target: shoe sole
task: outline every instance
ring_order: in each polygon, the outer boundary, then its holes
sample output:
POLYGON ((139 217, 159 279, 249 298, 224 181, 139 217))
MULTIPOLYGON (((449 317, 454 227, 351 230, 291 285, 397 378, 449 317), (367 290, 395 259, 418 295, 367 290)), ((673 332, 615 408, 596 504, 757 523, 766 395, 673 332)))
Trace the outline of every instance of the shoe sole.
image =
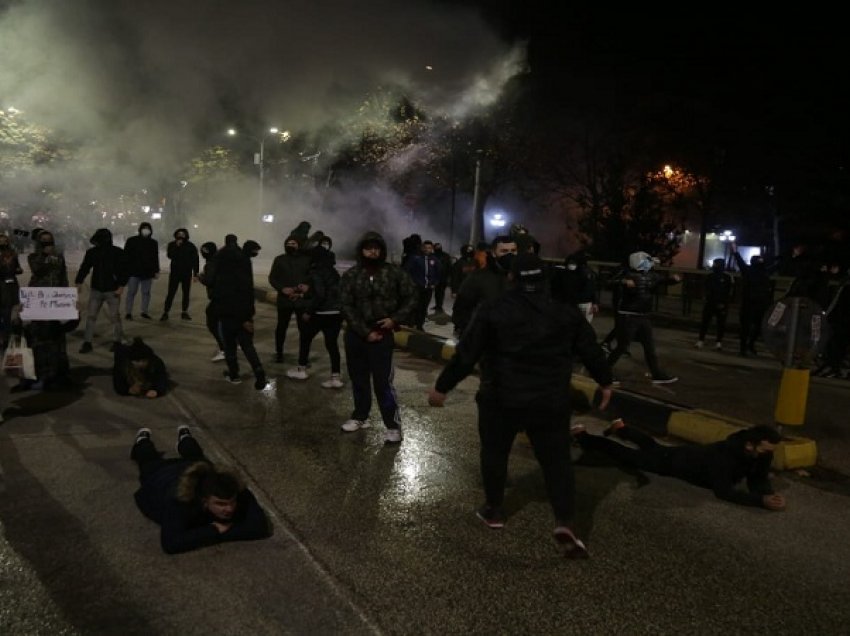
POLYGON ((477 510, 476 515, 488 528, 495 530, 499 530, 503 529, 505 525, 505 521, 496 521, 488 519, 477 510))
POLYGON ((177 430, 177 440, 175 445, 175 449, 179 454, 179 446, 181 441, 186 437, 191 437, 192 433, 188 427, 180 426, 177 430), (181 434, 184 430, 186 434, 181 434))
POLYGON ((371 424, 367 423, 363 423, 359 425, 357 429, 346 429, 341 426, 340 429, 342 432, 351 433, 356 432, 363 429, 367 429, 371 427, 371 424))
POLYGON ((672 378, 674 379, 656 380, 652 380, 652 383, 655 384, 661 385, 666 384, 670 384, 674 383, 678 381, 678 378, 672 378))

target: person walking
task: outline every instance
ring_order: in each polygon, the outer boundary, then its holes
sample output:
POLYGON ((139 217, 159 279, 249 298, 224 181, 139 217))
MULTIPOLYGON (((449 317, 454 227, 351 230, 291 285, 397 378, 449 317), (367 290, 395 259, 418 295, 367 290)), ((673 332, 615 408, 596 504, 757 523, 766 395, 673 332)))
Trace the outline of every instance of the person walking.
POLYGON ((621 285, 621 297, 619 302, 616 340, 618 344, 608 357, 608 363, 612 370, 620 357, 627 352, 632 339, 642 343, 646 363, 651 373, 653 384, 666 384, 676 382, 678 378, 666 373, 660 368, 656 352, 650 316, 655 291, 660 286, 678 283, 681 279, 678 274, 668 277, 653 273, 654 261, 648 253, 640 251, 632 253, 629 257, 629 269, 622 271, 614 283, 621 285))
POLYGON ((107 304, 107 316, 112 325, 113 333, 111 351, 122 341, 123 333, 120 312, 120 304, 121 294, 128 280, 127 265, 124 251, 112 244, 112 234, 106 227, 97 230, 89 241, 95 246, 87 250, 74 282, 79 288, 91 271, 90 290, 84 341, 79 352, 84 354, 93 351, 92 343, 97 316, 102 306, 107 304))
POLYGON ((236 243, 236 237, 231 235, 225 240, 225 245, 215 256, 209 264, 206 276, 211 293, 212 310, 219 321, 219 327, 224 346, 224 352, 227 368, 224 372, 225 379, 232 384, 241 384, 237 354, 237 345, 241 348, 253 371, 255 378, 254 389, 263 390, 267 384, 266 374, 257 354, 253 341, 254 327, 253 317, 255 313, 254 283, 251 259, 259 253, 260 246, 256 241, 247 240, 241 250, 236 243))
POLYGON ((189 239, 189 231, 182 227, 174 232, 174 240, 167 245, 167 255, 171 262, 168 281, 168 288, 163 311, 160 321, 167 321, 178 287, 182 289, 181 320, 192 320, 188 312, 190 304, 190 294, 192 281, 197 279, 200 267, 199 254, 197 248, 189 239))
POLYGON ((567 557, 582 558, 588 555, 585 544, 578 537, 575 525, 575 487, 570 455, 571 440, 569 426, 571 413, 568 390, 576 356, 602 388, 600 409, 606 408, 612 393, 612 375, 593 329, 576 307, 551 298, 543 260, 528 251, 515 257, 509 277, 512 287, 503 295, 480 306, 455 350, 455 354, 440 374, 429 394, 429 404, 442 407, 448 393, 480 364, 480 386, 475 398, 478 406, 478 427, 481 444, 481 468, 486 502, 476 513, 489 528, 500 529, 505 525, 506 515, 503 504, 509 454, 516 435, 525 429, 542 470, 550 503, 556 520, 554 538, 565 547, 567 557))
POLYGON ((699 349, 703 348, 705 338, 712 319, 716 317, 717 327, 717 334, 715 346, 716 351, 722 350, 725 331, 728 308, 732 295, 734 280, 731 275, 725 271, 725 260, 721 258, 715 258, 712 263, 711 273, 705 277, 705 298, 698 340, 695 345, 699 349))
MULTIPOLYGON (((209 301, 205 310, 206 324, 208 330, 215 340, 217 347, 216 352, 211 359, 212 362, 217 362, 225 360, 224 351, 224 343, 220 335, 219 320, 215 312, 215 307, 212 301, 211 296, 212 291, 209 286, 207 273, 211 261, 215 256, 218 250, 215 242, 206 242, 201 245, 200 252, 204 262, 202 270, 199 274, 199 282, 205 286, 208 300, 209 301)), ((236 237, 232 235, 229 236, 233 236, 233 243, 236 244, 236 237)))
POLYGON ((158 277, 160 271, 158 242, 152 238, 152 228, 150 223, 142 222, 139 226, 137 235, 129 238, 126 242, 124 248, 129 276, 127 286, 127 293, 125 305, 126 309, 125 320, 133 320, 133 307, 136 294, 141 288, 141 311, 140 315, 143 319, 152 320, 149 311, 151 296, 151 289, 153 280, 158 277))
POLYGON ((399 267, 387 262, 387 249, 385 239, 378 232, 367 232, 356 244, 357 263, 343 274, 340 285, 340 298, 342 313, 346 322, 344 337, 347 367, 354 400, 354 409, 350 418, 340 426, 343 432, 353 432, 370 426, 368 420, 371 407, 370 383, 374 389, 385 428, 385 443, 396 444, 402 441, 401 419, 393 382, 394 331, 409 320, 416 308, 417 296, 416 289, 409 275, 399 267))

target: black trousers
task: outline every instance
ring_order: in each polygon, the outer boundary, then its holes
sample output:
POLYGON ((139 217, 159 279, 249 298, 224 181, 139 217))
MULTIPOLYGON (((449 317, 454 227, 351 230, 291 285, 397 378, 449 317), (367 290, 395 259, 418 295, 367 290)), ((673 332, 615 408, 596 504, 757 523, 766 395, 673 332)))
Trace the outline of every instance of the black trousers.
POLYGON ((443 305, 445 297, 445 293, 447 288, 447 283, 443 282, 436 285, 434 289, 435 309, 437 312, 443 311, 443 305))
POLYGON ((716 317, 717 325, 717 342, 722 341, 725 333, 728 307, 727 303, 719 303, 715 301, 706 301, 703 307, 702 318, 699 334, 699 340, 704 340, 709 328, 712 319, 716 317))
POLYGON ((244 328, 243 322, 237 319, 221 317, 219 324, 222 340, 224 344, 225 361, 228 367, 228 371, 231 377, 239 376, 239 368, 237 356, 237 345, 241 348, 257 379, 264 377, 264 371, 253 343, 253 335, 244 328))
POLYGON ((210 302, 207 306, 205 311, 206 317, 206 325, 209 331, 216 341, 219 351, 224 351, 224 343, 220 333, 219 324, 219 320, 212 303, 210 302))
MULTIPOLYGON (((161 452, 157 450, 152 440, 147 439, 134 444, 131 451, 131 459, 138 464, 141 480, 173 461, 164 459, 161 452)), ((192 460, 205 460, 203 451, 196 439, 191 436, 186 436, 178 443, 177 450, 181 458, 192 460)))
POLYGON ((276 354, 282 354, 289 323, 293 314, 296 316, 296 325, 300 335, 304 326, 301 316, 303 312, 290 306, 285 306, 277 304, 277 323, 275 331, 275 350, 276 354))
POLYGON ((480 456, 481 470, 487 504, 499 508, 503 503, 509 455, 517 433, 524 429, 533 447, 536 459, 542 470, 548 496, 555 518, 560 525, 573 522, 575 511, 575 483, 570 453, 571 439, 569 431, 570 411, 557 411, 541 409, 507 408, 497 404, 478 402, 478 423, 481 445, 480 456))
POLYGON ((604 453, 626 466, 635 469, 665 475, 670 474, 671 454, 673 449, 661 445, 649 435, 627 426, 618 431, 618 436, 637 445, 638 449, 625 446, 607 438, 586 433, 579 435, 577 438, 582 448, 604 453))
POLYGON ((645 360, 654 379, 664 375, 660 369, 654 343, 652 327, 649 317, 645 315, 620 314, 617 324, 617 331, 616 335, 617 347, 609 356, 607 362, 612 369, 621 356, 628 351, 630 345, 633 340, 640 342, 643 347, 645 360))
POLYGON ((329 355, 332 374, 339 374, 341 370, 341 359, 338 339, 342 324, 342 314, 314 314, 304 324, 299 335, 299 352, 298 365, 303 367, 308 363, 311 344, 316 335, 321 332, 323 336, 325 347, 329 355))
POLYGON ((434 291, 433 287, 417 287, 418 294, 417 303, 415 311, 415 325, 420 331, 424 329, 424 322, 427 316, 428 308, 434 291))
POLYGON ((740 348, 742 352, 753 349, 756 341, 760 337, 762 320, 770 305, 766 303, 744 299, 740 311, 740 321, 741 325, 740 334, 740 348))
POLYGON ((167 295, 165 300, 164 311, 166 313, 170 312, 178 287, 182 287, 182 302, 181 307, 183 312, 187 312, 189 308, 190 292, 191 288, 192 276, 191 272, 186 274, 178 274, 173 272, 169 274, 167 295))

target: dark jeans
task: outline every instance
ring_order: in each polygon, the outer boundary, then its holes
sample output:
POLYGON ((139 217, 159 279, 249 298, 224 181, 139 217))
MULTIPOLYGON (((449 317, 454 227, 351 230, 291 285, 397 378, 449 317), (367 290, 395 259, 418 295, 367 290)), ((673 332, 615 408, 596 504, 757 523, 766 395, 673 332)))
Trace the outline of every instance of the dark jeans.
POLYGON ((645 360, 654 379, 664 375, 659 366, 655 348, 651 322, 648 316, 640 315, 621 314, 617 323, 617 347, 608 357, 608 364, 612 369, 620 357, 628 351, 632 339, 640 342, 643 347, 645 360))
POLYGON ((381 341, 370 342, 347 329, 344 335, 344 342, 348 374, 351 382, 354 402, 354 409, 350 418, 363 421, 369 417, 371 406, 371 397, 370 384, 372 384, 384 425, 389 429, 400 429, 400 415, 395 390, 392 383, 394 373, 393 360, 394 340, 392 334, 385 335, 381 341))
POLYGON ((285 306, 277 304, 277 323, 275 331, 275 350, 276 354, 282 354, 289 323, 293 314, 296 316, 296 325, 300 335, 303 329, 303 321, 301 317, 303 311, 289 306, 285 306))
POLYGON ((192 278, 191 273, 181 274, 169 273, 168 288, 164 306, 164 313, 168 313, 171 309, 179 285, 182 289, 182 302, 181 307, 183 312, 187 312, 189 307, 190 293, 192 278))
POLYGON ((532 446, 537 460, 542 470, 548 496, 555 518, 559 524, 567 524, 573 521, 575 510, 575 489, 574 476, 570 453, 571 437, 569 431, 570 411, 559 411, 522 408, 506 408, 501 405, 478 402, 478 423, 481 446, 480 455, 481 469, 487 505, 501 507, 503 502, 509 456, 516 434, 524 428, 532 446))
POLYGON ((440 283, 434 287, 435 311, 443 311, 443 304, 447 287, 447 283, 440 283))
POLYGON ((701 325, 699 333, 699 340, 704 340, 709 328, 712 319, 716 316, 717 324, 717 342, 722 341, 725 333, 728 307, 727 303, 719 303, 711 301, 706 301, 703 308, 701 325))
POLYGON ((224 344, 225 361, 228 367, 228 371, 231 377, 237 377, 239 373, 239 367, 237 357, 237 344, 241 348, 257 379, 265 376, 263 368, 253 343, 253 334, 245 329, 241 320, 221 317, 219 324, 222 340, 224 344))
POLYGON ((314 314, 305 323, 299 334, 299 354, 298 365, 303 367, 308 364, 311 342, 320 331, 323 335, 325 347, 329 355, 331 364, 331 372, 339 375, 341 368, 341 359, 338 338, 342 324, 342 314, 314 314))
POLYGON ((417 287, 418 296, 417 299, 417 304, 414 312, 415 320, 415 325, 420 331, 424 329, 424 322, 427 316, 429 306, 434 291, 433 287, 417 287))
POLYGON ((635 469, 663 475, 670 475, 672 449, 658 444, 651 436, 627 426, 618 431, 618 436, 637 445, 638 449, 625 446, 607 438, 586 433, 577 436, 578 441, 582 448, 604 453, 626 466, 635 469))
POLYGON ((753 349, 756 341, 760 337, 762 320, 770 305, 766 303, 749 301, 745 299, 741 306, 740 313, 740 321, 741 325, 740 336, 740 348, 742 352, 753 349))
POLYGON ((224 342, 220 333, 219 324, 219 320, 216 314, 213 304, 210 302, 207 306, 205 311, 206 317, 206 325, 209 331, 216 341, 219 350, 224 352, 224 342))
MULTIPOLYGON (((168 464, 169 460, 163 459, 161 452, 157 450, 152 440, 147 439, 133 445, 130 458, 138 464, 140 473, 140 480, 144 481, 145 477, 155 472, 164 465, 168 464)), ((180 442, 177 447, 178 454, 184 459, 195 460, 205 460, 203 451, 196 439, 191 436, 186 436, 180 442)))

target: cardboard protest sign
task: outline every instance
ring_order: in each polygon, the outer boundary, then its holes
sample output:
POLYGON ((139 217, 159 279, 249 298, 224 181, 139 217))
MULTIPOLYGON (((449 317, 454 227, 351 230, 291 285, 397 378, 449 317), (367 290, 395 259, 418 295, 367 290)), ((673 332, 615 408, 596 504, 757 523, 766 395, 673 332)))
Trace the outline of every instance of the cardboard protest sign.
POLYGON ((33 321, 48 320, 73 320, 79 317, 77 306, 78 295, 76 287, 21 287, 19 291, 20 305, 20 319, 33 321))

